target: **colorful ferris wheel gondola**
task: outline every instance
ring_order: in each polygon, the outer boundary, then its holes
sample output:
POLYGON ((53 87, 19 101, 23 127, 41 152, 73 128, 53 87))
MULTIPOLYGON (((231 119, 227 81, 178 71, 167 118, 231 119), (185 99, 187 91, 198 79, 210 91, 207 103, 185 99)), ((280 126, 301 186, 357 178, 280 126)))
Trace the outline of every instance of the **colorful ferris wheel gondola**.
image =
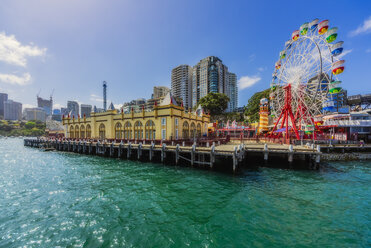
POLYGON ((332 94, 336 94, 341 92, 342 88, 341 86, 340 88, 341 81, 332 81, 329 86, 329 93, 332 94))
POLYGON ((276 70, 279 70, 281 67, 281 61, 280 60, 276 62, 275 66, 276 70))
POLYGON ((306 35, 308 31, 309 22, 308 24, 307 22, 303 24, 300 26, 300 35, 306 35))
POLYGON ((321 35, 325 34, 327 31, 329 26, 329 22, 328 20, 325 20, 321 21, 318 25, 318 33, 321 35))
POLYGON ((326 36, 326 41, 329 43, 331 43, 336 40, 338 34, 337 33, 338 28, 336 27, 332 27, 334 28, 331 28, 327 31, 326 36))
POLYGON ((315 18, 317 19, 314 19, 311 23, 310 21, 309 26, 310 30, 314 31, 316 28, 317 28, 319 19, 315 18))
POLYGON ((335 62, 334 62, 331 68, 332 73, 335 75, 341 74, 344 71, 345 67, 344 65, 345 61, 346 60, 340 60, 335 62))
POLYGON ((292 34, 292 40, 295 41, 299 39, 300 34, 299 30, 295 30, 292 34))
POLYGON ((280 59, 284 59, 286 56, 286 51, 281 51, 279 55, 280 59))
POLYGON ((342 41, 340 41, 336 43, 331 46, 331 52, 333 56, 337 56, 341 54, 343 51, 343 47, 342 47, 344 42, 342 41))

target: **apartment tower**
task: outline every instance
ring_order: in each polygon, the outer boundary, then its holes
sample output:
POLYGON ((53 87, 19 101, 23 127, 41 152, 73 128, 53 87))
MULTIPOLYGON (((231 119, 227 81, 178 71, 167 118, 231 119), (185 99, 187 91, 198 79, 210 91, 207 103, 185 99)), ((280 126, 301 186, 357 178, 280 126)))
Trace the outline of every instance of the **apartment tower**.
POLYGON ((180 98, 183 100, 183 104, 185 108, 191 108, 192 106, 192 67, 188 65, 180 65, 172 69, 171 79, 171 83, 172 93, 174 97, 180 98))

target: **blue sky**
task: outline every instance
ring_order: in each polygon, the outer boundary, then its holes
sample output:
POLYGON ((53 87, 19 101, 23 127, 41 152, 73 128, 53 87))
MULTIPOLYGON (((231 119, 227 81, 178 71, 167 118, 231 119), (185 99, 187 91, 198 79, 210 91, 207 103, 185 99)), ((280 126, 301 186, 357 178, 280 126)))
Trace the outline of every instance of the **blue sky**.
POLYGON ((170 86, 171 69, 180 64, 194 65, 202 58, 212 55, 218 56, 244 84, 252 86, 239 89, 239 105, 243 107, 254 92, 268 88, 275 63, 284 43, 301 24, 317 18, 330 20, 330 26, 337 26, 339 30, 339 40, 343 40, 346 51, 346 70, 341 76, 343 87, 348 90, 348 94, 371 93, 370 69, 371 65, 371 1, 347 1, 343 0, 331 1, 216 1, 138 0, 128 1, 109 0, 53 0, 1 0, 0 5, 0 92, 7 92, 10 98, 28 105, 36 105, 36 95, 41 88, 41 97, 48 97, 54 88, 54 99, 57 106, 66 105, 66 100, 77 100, 81 102, 101 106, 101 85, 103 80, 108 81, 108 99, 116 104, 142 97, 149 98, 155 85, 163 85, 170 86))

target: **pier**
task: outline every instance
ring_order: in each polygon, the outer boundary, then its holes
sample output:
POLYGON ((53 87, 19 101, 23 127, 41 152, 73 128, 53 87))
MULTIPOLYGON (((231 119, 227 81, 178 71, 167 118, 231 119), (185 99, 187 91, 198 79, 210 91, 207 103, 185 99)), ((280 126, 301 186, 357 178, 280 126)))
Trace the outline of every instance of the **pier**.
POLYGON ((158 162, 169 164, 182 165, 195 167, 212 169, 216 166, 235 172, 242 166, 250 166, 255 167, 258 165, 268 166, 280 162, 285 164, 284 167, 295 169, 319 169, 321 157, 321 151, 319 145, 316 149, 308 147, 288 145, 270 144, 241 144, 237 145, 231 144, 220 145, 213 143, 207 143, 206 147, 197 147, 196 143, 191 146, 186 146, 184 144, 176 144, 172 141, 168 146, 165 142, 159 145, 152 142, 133 142, 115 141, 110 142, 96 141, 92 141, 33 139, 24 139, 24 145, 30 147, 41 148, 47 150, 52 150, 77 153, 82 154, 116 158, 158 162))

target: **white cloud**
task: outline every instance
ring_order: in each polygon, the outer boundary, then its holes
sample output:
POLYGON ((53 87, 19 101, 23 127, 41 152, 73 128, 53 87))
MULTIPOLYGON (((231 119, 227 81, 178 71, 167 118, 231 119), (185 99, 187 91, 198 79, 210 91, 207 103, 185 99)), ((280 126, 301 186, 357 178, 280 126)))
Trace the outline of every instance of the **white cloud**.
POLYGON ((93 94, 90 95, 90 100, 93 101, 101 103, 103 102, 103 98, 100 97, 100 96, 93 94))
POLYGON ((338 57, 339 58, 341 58, 348 54, 352 52, 352 49, 348 50, 344 50, 338 57))
POLYGON ((120 110, 123 105, 121 104, 114 104, 115 109, 116 109, 120 110))
POLYGON ((242 76, 238 81, 239 89, 242 90, 246 88, 250 87, 257 83, 261 80, 261 77, 259 76, 242 76))
POLYGON ((370 48, 366 50, 366 53, 371 53, 371 48, 370 48))
POLYGON ((39 48, 33 44, 27 45, 23 45, 16 39, 14 35, 7 36, 4 32, 0 32, 0 60, 8 64, 19 66, 26 67, 27 61, 27 57, 31 57, 44 56, 46 52, 47 48, 39 48))
POLYGON ((63 105, 58 103, 54 103, 53 105, 53 109, 59 109, 65 106, 63 106, 63 105))
POLYGON ((30 104, 22 104, 22 107, 23 109, 28 108, 34 108, 37 106, 30 104))
POLYGON ((260 67, 258 69, 259 72, 263 72, 265 69, 266 68, 260 67))
POLYGON ((5 83, 12 84, 21 85, 25 85, 29 83, 30 83, 31 77, 32 76, 28 73, 24 73, 23 76, 19 76, 11 74, 1 74, 0 72, 0 81, 5 83))
POLYGON ((363 22, 363 24, 356 29, 350 32, 350 36, 355 36, 363 33, 367 33, 371 32, 371 16, 363 22))

